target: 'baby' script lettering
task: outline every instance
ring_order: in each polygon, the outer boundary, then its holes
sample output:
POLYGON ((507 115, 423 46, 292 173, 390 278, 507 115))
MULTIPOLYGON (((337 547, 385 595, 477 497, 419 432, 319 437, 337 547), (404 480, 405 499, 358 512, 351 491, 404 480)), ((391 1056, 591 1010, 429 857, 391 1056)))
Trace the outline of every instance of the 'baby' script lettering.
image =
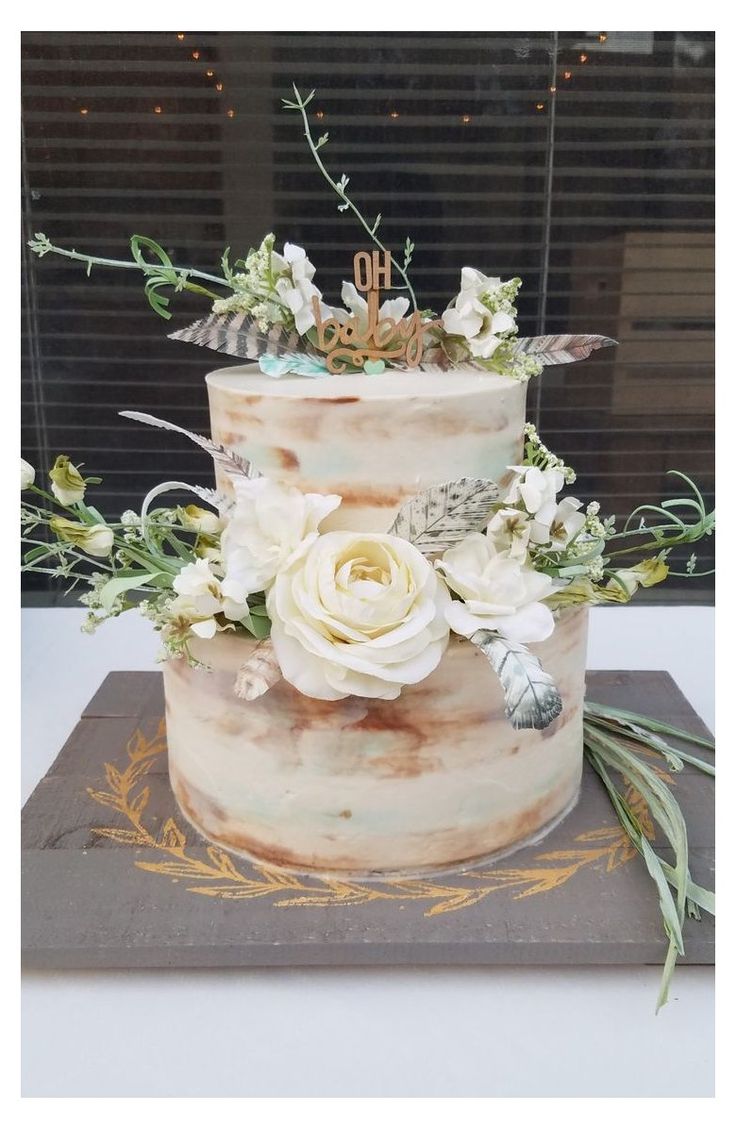
POLYGON ((344 373, 348 365, 361 369, 367 360, 396 360, 402 357, 408 368, 417 368, 422 358, 424 333, 430 326, 440 323, 432 321, 423 322, 419 311, 397 321, 389 317, 379 318, 379 292, 381 284, 386 290, 391 288, 391 258, 389 252, 358 252, 354 258, 354 277, 356 289, 366 294, 367 314, 353 314, 343 321, 333 318, 321 319, 319 300, 315 296, 312 300, 317 338, 316 347, 327 356, 327 368, 332 373, 344 373))

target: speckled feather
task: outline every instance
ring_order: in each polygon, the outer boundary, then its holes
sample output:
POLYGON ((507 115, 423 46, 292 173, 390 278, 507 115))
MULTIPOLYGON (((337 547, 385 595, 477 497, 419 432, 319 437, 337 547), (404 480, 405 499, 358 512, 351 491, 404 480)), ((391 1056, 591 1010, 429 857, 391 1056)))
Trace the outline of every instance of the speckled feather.
POLYGON ((392 534, 404 538, 425 554, 439 553, 456 544, 469 534, 481 528, 488 520, 491 508, 499 493, 498 486, 491 480, 475 478, 462 478, 456 481, 438 484, 412 498, 401 507, 389 531, 392 534))
POLYGON ((545 729, 562 712, 562 699, 550 675, 544 671, 539 660, 522 644, 513 642, 489 630, 477 630, 470 639, 485 655, 499 678, 504 692, 506 716, 515 729, 545 729))

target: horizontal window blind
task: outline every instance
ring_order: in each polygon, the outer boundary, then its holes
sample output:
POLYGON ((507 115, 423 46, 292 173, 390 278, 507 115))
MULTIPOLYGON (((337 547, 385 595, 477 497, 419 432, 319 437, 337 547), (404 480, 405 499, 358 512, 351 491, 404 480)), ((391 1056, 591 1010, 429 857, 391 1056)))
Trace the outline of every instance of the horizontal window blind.
MULTIPOLYGON (((577 494, 622 517, 638 503, 682 492, 665 473, 675 467, 695 477, 713 500, 713 34, 699 32, 381 33, 27 33, 23 35, 24 236, 42 231, 58 244, 122 258, 134 231, 159 240, 175 262, 216 271, 224 247, 240 255, 269 232, 307 247, 328 300, 337 302, 362 232, 343 214, 310 160, 296 117, 280 110, 293 82, 318 92, 310 108, 315 129, 331 134, 324 156, 332 171, 349 175, 354 196, 367 215, 381 211, 383 239, 398 250, 409 233, 417 246, 411 277, 423 303, 440 311, 459 286, 459 269, 468 263, 490 274, 524 278, 519 307, 522 334, 586 331, 612 335, 620 344, 577 365, 549 370, 529 387, 528 414, 548 444, 579 470, 577 494)), ((95 268, 89 280, 78 263, 25 255, 22 453, 42 469, 63 452, 105 480, 96 493, 100 510, 115 515, 132 506, 162 477, 211 482, 208 460, 174 435, 156 433, 117 418, 122 409, 148 409, 198 431, 209 427, 203 375, 230 360, 165 337, 205 310, 191 295, 175 296, 173 322, 164 323, 148 308, 138 274, 95 268)), ((711 576, 647 592, 649 599, 711 599, 711 576)), ((713 544, 699 547, 699 569, 712 568, 713 544)))

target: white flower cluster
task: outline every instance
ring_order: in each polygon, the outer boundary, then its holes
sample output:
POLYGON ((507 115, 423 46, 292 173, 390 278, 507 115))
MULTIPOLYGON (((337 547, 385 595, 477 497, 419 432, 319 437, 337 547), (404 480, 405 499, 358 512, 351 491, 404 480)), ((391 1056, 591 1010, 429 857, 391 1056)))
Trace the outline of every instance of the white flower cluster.
POLYGON ((516 333, 515 310, 512 301, 520 284, 520 279, 503 284, 500 278, 490 278, 471 267, 464 267, 461 272, 461 289, 442 315, 443 325, 447 333, 464 339, 473 357, 485 359, 491 358, 505 337, 516 333))
POLYGON ((326 319, 331 313, 322 301, 322 294, 312 282, 315 270, 302 247, 286 242, 282 255, 275 251, 275 236, 271 233, 264 238, 259 248, 250 252, 245 261, 245 271, 230 275, 233 294, 223 299, 215 300, 212 312, 220 314, 236 311, 250 313, 264 333, 273 325, 292 320, 298 332, 303 335, 315 324, 312 300, 315 296, 320 302, 321 315, 326 319))

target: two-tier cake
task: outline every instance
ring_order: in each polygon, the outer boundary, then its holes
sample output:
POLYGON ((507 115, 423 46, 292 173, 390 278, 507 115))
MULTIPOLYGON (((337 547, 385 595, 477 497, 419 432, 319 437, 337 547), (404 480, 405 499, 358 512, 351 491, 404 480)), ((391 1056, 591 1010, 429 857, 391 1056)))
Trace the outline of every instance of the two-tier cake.
MULTIPOLYGON (((365 872, 444 867, 509 849, 542 832, 575 803, 582 769, 582 728, 587 612, 580 607, 560 614, 552 636, 534 648, 558 687, 565 708, 543 731, 514 731, 505 715, 503 693, 482 652, 466 640, 453 637, 436 671, 389 702, 353 696, 330 702, 308 697, 283 680, 256 701, 245 701, 233 695, 233 682, 253 643, 228 632, 195 644, 194 654, 212 670, 194 670, 184 658, 164 663, 169 761, 173 790, 184 813, 197 828, 222 845, 280 865, 365 872)), ((341 495, 342 503, 319 527, 385 533, 403 503, 435 484, 469 475, 506 484, 523 457, 526 384, 505 377, 473 371, 335 375, 316 381, 294 376, 275 381, 249 365, 215 371, 207 376, 213 439, 256 463, 264 474, 310 492, 341 495)), ((232 489, 230 479, 219 474, 221 488, 232 489)))

